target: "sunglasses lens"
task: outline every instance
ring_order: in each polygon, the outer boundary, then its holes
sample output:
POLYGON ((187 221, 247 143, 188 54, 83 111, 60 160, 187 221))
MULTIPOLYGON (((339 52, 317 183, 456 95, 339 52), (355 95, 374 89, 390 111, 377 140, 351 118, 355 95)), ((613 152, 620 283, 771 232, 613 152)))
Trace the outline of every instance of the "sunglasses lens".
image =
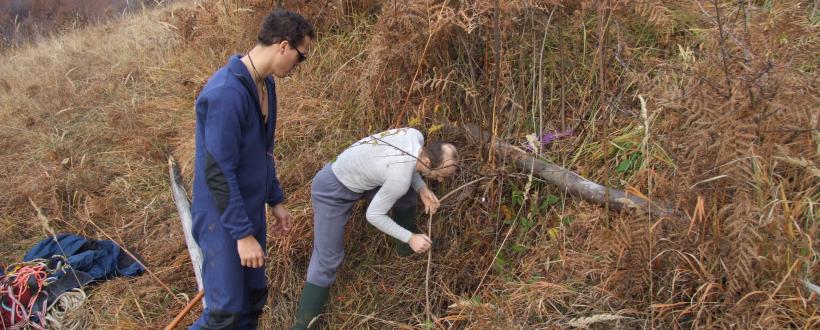
POLYGON ((291 46, 297 53, 298 55, 298 59, 296 60, 300 63, 306 60, 306 55, 305 55, 296 47, 291 46))

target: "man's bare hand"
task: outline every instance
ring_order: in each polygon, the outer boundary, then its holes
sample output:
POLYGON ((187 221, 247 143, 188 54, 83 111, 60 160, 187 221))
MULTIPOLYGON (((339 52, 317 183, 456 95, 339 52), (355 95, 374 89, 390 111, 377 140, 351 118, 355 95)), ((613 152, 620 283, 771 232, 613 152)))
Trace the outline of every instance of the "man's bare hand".
POLYGON ((237 247, 242 267, 259 268, 264 266, 264 252, 261 246, 252 234, 237 241, 237 247))
POLYGON ((281 235, 286 233, 290 230, 292 221, 292 217, 288 210, 284 208, 283 204, 281 203, 276 205, 272 209, 272 211, 275 221, 272 225, 273 232, 277 235, 281 235))
POLYGON ((423 187, 419 194, 421 200, 424 206, 424 210, 426 214, 434 214, 437 210, 440 205, 440 203, 437 197, 428 187, 423 187))
POLYGON ((413 249, 414 252, 419 253, 423 253, 427 251, 430 247, 432 243, 431 239, 427 235, 423 234, 413 234, 408 242, 409 246, 413 249))

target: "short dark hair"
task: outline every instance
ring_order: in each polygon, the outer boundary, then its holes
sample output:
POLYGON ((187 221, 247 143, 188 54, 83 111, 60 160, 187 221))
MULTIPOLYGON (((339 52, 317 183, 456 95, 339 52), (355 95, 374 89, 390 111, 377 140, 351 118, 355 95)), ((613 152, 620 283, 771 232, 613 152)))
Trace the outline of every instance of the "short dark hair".
POLYGON ((444 156, 445 156, 444 147, 448 145, 452 148, 452 159, 457 162, 458 156, 457 149, 451 143, 441 142, 434 142, 424 146, 423 149, 425 154, 430 160, 430 169, 436 169, 440 167, 445 161, 444 156))
POLYGON ((267 46, 286 40, 295 47, 302 43, 306 36, 315 39, 315 32, 313 26, 302 16, 296 13, 280 9, 276 9, 266 16, 263 22, 257 37, 257 43, 267 46))

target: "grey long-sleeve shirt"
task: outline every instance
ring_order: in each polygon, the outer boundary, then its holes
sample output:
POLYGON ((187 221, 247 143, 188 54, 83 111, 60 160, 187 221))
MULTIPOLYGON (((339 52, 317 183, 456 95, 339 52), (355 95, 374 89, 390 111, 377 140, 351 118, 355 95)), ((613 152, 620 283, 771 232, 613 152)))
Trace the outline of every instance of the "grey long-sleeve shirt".
POLYGON ((398 199, 404 195, 411 186, 417 192, 426 186, 420 175, 415 169, 418 157, 424 143, 424 137, 418 130, 411 128, 399 128, 375 134, 358 141, 341 153, 331 166, 334 174, 349 190, 360 193, 380 187, 367 209, 366 214, 367 221, 381 231, 405 243, 409 241, 412 233, 395 223, 387 214, 398 199))

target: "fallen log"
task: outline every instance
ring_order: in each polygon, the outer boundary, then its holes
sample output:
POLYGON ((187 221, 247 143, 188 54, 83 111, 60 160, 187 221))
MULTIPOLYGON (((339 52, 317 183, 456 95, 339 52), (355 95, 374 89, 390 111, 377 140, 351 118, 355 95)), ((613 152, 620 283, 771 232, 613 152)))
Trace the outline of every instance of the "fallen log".
POLYGON ((198 286, 198 292, 190 302, 179 312, 171 323, 164 328, 166 330, 171 330, 175 329, 187 314, 201 301, 204 309, 205 303, 203 299, 204 295, 204 290, 201 273, 203 258, 201 250, 192 235, 192 218, 189 199, 182 183, 182 178, 181 171, 176 161, 173 157, 169 157, 168 163, 170 182, 172 193, 182 225, 185 238, 198 286))
POLYGON ((591 202, 603 205, 609 204, 613 209, 632 211, 641 214, 650 214, 656 217, 665 217, 682 218, 680 212, 667 206, 668 204, 648 199, 616 189, 609 188, 589 180, 567 169, 550 162, 538 159, 516 147, 497 139, 493 139, 486 131, 481 131, 478 126, 470 124, 463 124, 459 127, 472 139, 484 144, 494 143, 498 155, 508 160, 512 160, 520 170, 532 173, 550 183, 562 189, 566 189, 571 194, 591 202))
POLYGON ((169 169, 170 183, 174 199, 183 229, 186 242, 192 263, 199 290, 203 291, 203 286, 201 274, 201 270, 203 259, 202 253, 200 248, 192 236, 192 218, 190 204, 187 194, 182 183, 181 172, 179 167, 176 161, 173 157, 169 157, 168 162, 169 169))

